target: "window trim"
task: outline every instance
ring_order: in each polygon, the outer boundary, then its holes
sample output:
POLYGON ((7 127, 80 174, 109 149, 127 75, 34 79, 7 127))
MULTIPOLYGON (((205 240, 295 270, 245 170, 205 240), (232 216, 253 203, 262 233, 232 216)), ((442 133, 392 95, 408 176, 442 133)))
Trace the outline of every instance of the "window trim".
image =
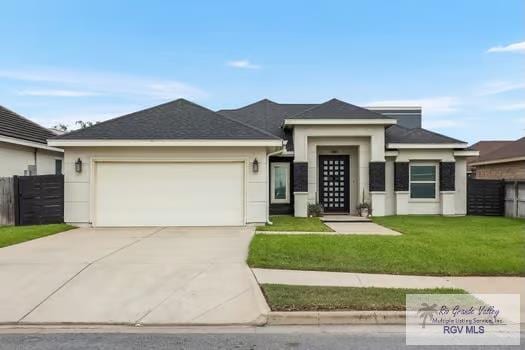
POLYGON ((290 162, 272 162, 270 167, 271 169, 271 179, 270 190, 271 194, 270 203, 273 204, 290 204, 290 162), (285 171, 286 179, 286 190, 285 192, 286 194, 284 199, 279 199, 275 198, 275 169, 278 167, 284 167, 285 171))
POLYGON ((63 175, 64 171, 64 162, 63 158, 55 158, 55 175, 63 175), (60 171, 58 174, 57 169, 57 161, 60 161, 60 171))
POLYGON ((409 200, 413 202, 438 202, 439 200, 439 163, 433 162, 410 162, 409 165, 409 192, 408 190, 409 196, 409 200), (435 180, 431 181, 430 180, 422 181, 415 181, 411 180, 412 166, 433 166, 435 170, 435 180), (434 197, 428 198, 412 198, 412 183, 434 183, 435 187, 434 193, 434 197))

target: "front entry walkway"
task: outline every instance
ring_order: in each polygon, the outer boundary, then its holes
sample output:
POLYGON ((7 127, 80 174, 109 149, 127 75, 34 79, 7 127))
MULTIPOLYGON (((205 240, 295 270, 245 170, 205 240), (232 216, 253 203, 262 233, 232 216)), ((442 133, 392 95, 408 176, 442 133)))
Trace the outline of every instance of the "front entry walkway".
POLYGON ((245 263, 249 243, 253 234, 253 229, 248 227, 210 227, 206 228, 140 228, 78 229, 0 249, 0 323, 90 323, 103 324, 110 323, 133 324, 258 324, 264 321, 263 315, 268 311, 263 297, 251 272, 245 263))

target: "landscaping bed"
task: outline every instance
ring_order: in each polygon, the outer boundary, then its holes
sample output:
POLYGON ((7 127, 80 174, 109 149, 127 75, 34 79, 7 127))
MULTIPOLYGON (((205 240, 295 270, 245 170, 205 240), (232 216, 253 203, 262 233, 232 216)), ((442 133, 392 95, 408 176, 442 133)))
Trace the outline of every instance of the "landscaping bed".
POLYGON ((17 226, 0 226, 0 248, 11 245, 39 238, 76 228, 74 226, 63 224, 49 224, 47 225, 17 226))
POLYGON ((387 311, 404 311, 406 303, 405 300, 406 294, 466 294, 465 290, 444 288, 426 289, 369 288, 355 287, 336 287, 306 286, 271 284, 261 284, 263 292, 272 311, 348 311, 352 310, 359 311, 370 311, 374 310, 387 311))
POLYGON ((403 233, 403 236, 303 235, 256 235, 251 242, 248 263, 251 267, 281 269, 351 272, 449 276, 525 276, 525 220, 499 217, 486 217, 398 216, 374 218, 374 222, 403 233))

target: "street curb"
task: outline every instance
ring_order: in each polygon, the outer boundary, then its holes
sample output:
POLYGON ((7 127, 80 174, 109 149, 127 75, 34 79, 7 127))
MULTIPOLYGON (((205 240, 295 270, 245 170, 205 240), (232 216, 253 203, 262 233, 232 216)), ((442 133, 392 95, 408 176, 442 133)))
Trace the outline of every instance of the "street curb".
POLYGON ((363 325, 367 324, 384 325, 396 325, 405 324, 406 320, 406 315, 404 311, 316 311, 302 311, 298 312, 269 312, 267 325, 343 325, 358 324, 363 325))

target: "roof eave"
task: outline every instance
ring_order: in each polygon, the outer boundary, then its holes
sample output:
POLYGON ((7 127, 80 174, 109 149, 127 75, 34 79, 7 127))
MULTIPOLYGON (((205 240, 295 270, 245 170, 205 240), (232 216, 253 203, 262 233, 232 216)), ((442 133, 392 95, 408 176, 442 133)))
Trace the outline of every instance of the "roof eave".
POLYGON ((0 142, 2 142, 24 146, 34 148, 42 149, 50 151, 59 152, 63 152, 63 149, 51 147, 48 145, 41 143, 22 139, 0 135, 0 142))
POLYGON ((234 146, 251 147, 259 146, 262 147, 282 147, 284 142, 280 139, 189 139, 167 140, 139 140, 133 139, 123 140, 107 139, 103 140, 99 139, 84 140, 80 139, 48 139, 48 146, 65 147, 171 147, 175 146, 184 147, 236 147, 234 146))
POLYGON ((498 159, 488 160, 477 161, 469 164, 471 166, 488 165, 493 164, 504 163, 520 161, 525 161, 525 156, 521 156, 519 157, 511 157, 498 159))
POLYGON ((368 119, 364 118, 360 119, 328 118, 311 118, 307 119, 284 119, 284 126, 293 125, 392 125, 397 123, 397 120, 388 118, 368 119))
POLYGON ((391 149, 462 149, 467 147, 468 143, 388 143, 386 148, 391 149))

